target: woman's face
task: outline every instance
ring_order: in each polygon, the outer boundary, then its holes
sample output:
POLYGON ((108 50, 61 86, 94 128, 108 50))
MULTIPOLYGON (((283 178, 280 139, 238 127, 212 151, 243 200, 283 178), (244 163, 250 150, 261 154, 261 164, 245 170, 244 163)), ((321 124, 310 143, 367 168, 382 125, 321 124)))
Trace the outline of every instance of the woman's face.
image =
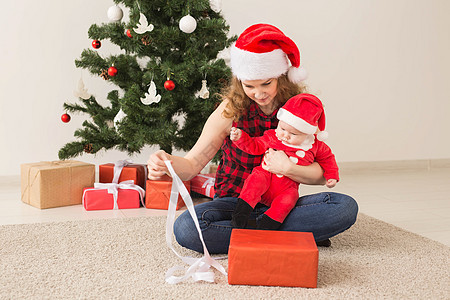
POLYGON ((267 107, 270 108, 275 104, 274 100, 277 93, 277 85, 278 81, 275 77, 270 79, 262 80, 248 80, 242 81, 242 86, 245 93, 248 97, 257 103, 260 107, 265 108, 267 107))

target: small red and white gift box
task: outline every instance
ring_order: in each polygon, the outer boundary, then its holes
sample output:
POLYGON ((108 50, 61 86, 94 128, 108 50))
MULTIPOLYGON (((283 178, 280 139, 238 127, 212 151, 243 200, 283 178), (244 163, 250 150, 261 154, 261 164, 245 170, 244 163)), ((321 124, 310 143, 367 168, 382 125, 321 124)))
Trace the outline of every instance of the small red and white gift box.
POLYGON ((191 191, 195 192, 202 195, 212 198, 214 197, 215 193, 214 187, 215 181, 215 173, 212 173, 208 174, 200 174, 191 179, 191 191))
POLYGON ((115 163, 111 163, 99 165, 99 182, 102 183, 111 183, 109 182, 117 183, 129 180, 133 180, 135 184, 145 189, 146 182, 147 176, 147 169, 145 165, 141 164, 133 164, 131 160, 120 160, 115 163))
POLYGON ((143 204, 144 195, 146 191, 139 186, 134 184, 132 180, 119 183, 95 183, 93 188, 85 188, 83 194, 82 202, 85 210, 100 210, 123 209, 139 208, 141 203, 143 204))

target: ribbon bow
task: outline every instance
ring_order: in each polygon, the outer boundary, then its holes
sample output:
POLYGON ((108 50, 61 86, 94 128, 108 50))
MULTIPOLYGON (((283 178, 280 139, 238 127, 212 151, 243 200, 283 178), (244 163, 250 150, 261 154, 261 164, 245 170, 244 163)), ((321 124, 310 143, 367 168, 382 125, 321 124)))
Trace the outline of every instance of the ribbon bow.
POLYGON ((207 176, 200 174, 196 176, 198 176, 203 177, 201 178, 206 178, 207 180, 202 184, 202 188, 214 186, 215 182, 215 178, 207 176))
POLYGON ((213 193, 214 190, 213 190, 215 182, 215 178, 214 178, 200 174, 196 176, 199 176, 203 178, 207 178, 207 180, 202 184, 202 188, 204 189, 207 188, 206 191, 207 191, 206 194, 207 196, 212 197, 214 196, 213 193))
POLYGON ((201 232, 198 220, 196 216, 194 206, 191 198, 186 188, 180 178, 178 177, 169 161, 164 161, 173 179, 170 200, 168 210, 168 215, 166 225, 166 242, 170 249, 184 262, 190 266, 186 271, 184 276, 178 277, 173 275, 176 270, 184 270, 184 267, 177 266, 170 268, 166 273, 166 283, 175 284, 184 281, 189 278, 192 277, 195 282, 201 280, 209 282, 214 282, 214 272, 210 269, 211 266, 215 268, 225 276, 227 276, 227 273, 222 265, 219 264, 215 259, 211 257, 208 251, 201 232), (184 201, 188 210, 192 217, 200 237, 203 247, 204 256, 202 258, 184 257, 177 253, 172 244, 173 228, 175 217, 176 206, 178 198, 178 194, 180 194, 184 201))
POLYGON ((112 182, 113 183, 117 183, 119 182, 119 178, 124 167, 130 164, 132 164, 132 161, 128 159, 126 160, 120 160, 115 163, 114 170, 114 176, 112 182))

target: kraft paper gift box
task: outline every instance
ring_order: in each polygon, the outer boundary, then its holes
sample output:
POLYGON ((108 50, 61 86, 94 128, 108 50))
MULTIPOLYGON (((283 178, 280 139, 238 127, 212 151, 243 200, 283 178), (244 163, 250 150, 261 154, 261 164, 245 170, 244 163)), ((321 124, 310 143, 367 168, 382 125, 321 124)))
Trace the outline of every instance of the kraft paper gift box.
POLYGON ((26 203, 41 209, 81 204, 82 200, 83 189, 93 185, 95 180, 95 165, 78 161, 70 160, 65 161, 52 161, 22 164, 21 167, 21 200, 26 203))
POLYGON ((228 254, 228 284, 247 285, 280 286, 317 288, 318 262, 318 250, 314 240, 313 234, 308 232, 296 232, 241 229, 233 229, 232 231, 228 254))
POLYGON ((214 187, 215 179, 215 173, 210 173, 212 174, 200 174, 191 179, 191 191, 208 197, 213 198, 215 193, 214 187))
MULTIPOLYGON (((163 180, 147 180, 146 188, 145 203, 146 208, 153 209, 162 209, 167 210, 169 205, 170 198, 172 185, 172 179, 166 175, 163 180)), ((177 210, 185 205, 180 195, 179 195, 176 208, 177 210)), ((187 190, 190 191, 190 181, 183 181, 184 184, 187 190)))
POLYGON ((126 181, 119 184, 110 183, 108 184, 96 183, 94 188, 90 188, 84 189, 83 198, 83 205, 86 211, 93 210, 128 209, 139 208, 145 192, 142 188, 136 185, 132 184, 132 180, 126 181))
MULTIPOLYGON (((118 178, 118 182, 121 182, 129 180, 133 180, 134 184, 138 185, 145 190, 146 184, 146 165, 140 164, 129 164, 124 166, 120 173, 120 177, 118 178)), ((99 165, 99 183, 112 183, 114 176, 114 168, 116 164, 112 163, 105 164, 99 165)))

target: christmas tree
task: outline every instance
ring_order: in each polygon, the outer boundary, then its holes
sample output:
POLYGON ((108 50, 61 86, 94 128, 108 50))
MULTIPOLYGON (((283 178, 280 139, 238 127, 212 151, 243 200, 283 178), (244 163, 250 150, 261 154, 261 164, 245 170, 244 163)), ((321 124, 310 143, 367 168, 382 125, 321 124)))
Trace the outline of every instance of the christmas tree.
MULTIPOLYGON (((77 67, 87 69, 91 74, 99 76, 121 88, 112 91, 106 96, 111 105, 103 106, 92 95, 88 94, 81 79, 77 95, 80 101, 74 104, 64 103, 65 112, 79 112, 87 114, 90 118, 84 121, 81 128, 76 130, 74 134, 77 140, 66 144, 59 151, 59 159, 65 159, 79 155, 84 152, 92 153, 113 148, 130 153, 138 153, 145 145, 157 145, 168 153, 175 149, 188 151, 196 141, 206 120, 220 100, 218 93, 228 83, 231 73, 223 58, 218 58, 218 54, 232 43, 235 37, 227 38, 229 27, 220 13, 220 1, 204 0, 113 0, 117 4, 110 7, 107 11, 110 22, 91 26, 88 32, 93 48, 85 49, 75 63, 77 67), (122 54, 103 57, 98 52, 104 39, 108 39, 122 50, 122 54), (123 12, 120 6, 129 7, 129 23, 122 22, 123 12)), ((70 121, 70 115, 64 114, 62 118, 64 122, 70 121)))

